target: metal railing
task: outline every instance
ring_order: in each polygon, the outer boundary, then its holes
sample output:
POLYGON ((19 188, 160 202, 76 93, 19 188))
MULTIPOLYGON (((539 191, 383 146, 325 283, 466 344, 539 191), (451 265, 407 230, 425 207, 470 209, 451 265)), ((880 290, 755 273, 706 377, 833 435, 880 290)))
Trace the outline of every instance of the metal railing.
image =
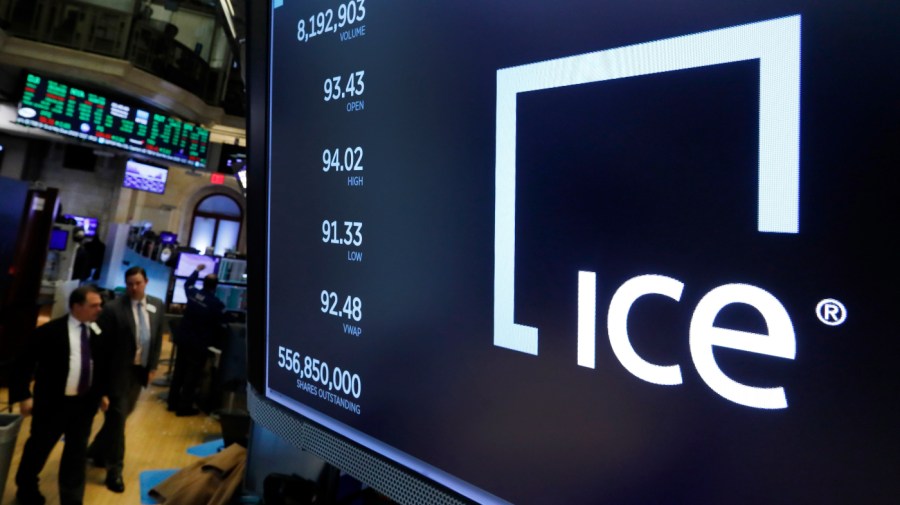
POLYGON ((196 95, 211 105, 224 105, 231 110, 235 109, 234 104, 222 104, 222 97, 233 94, 225 92, 227 69, 214 69, 194 51, 176 40, 177 27, 167 23, 140 17, 132 14, 72 0, 0 0, 0 27, 13 36, 129 61, 137 67, 175 84, 196 95))

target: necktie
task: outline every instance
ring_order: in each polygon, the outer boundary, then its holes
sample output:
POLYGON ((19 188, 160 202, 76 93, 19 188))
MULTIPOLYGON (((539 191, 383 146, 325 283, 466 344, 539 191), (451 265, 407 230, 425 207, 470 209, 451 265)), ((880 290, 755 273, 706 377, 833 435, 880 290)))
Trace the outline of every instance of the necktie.
POLYGON ((139 328, 139 335, 141 350, 141 364, 146 368, 149 354, 149 343, 150 341, 149 330, 145 316, 144 317, 143 305, 140 301, 137 305, 138 310, 139 328))
POLYGON ((81 363, 80 374, 77 389, 79 395, 85 394, 90 389, 91 363, 91 351, 89 337, 89 333, 85 324, 80 324, 81 332, 80 342, 81 352, 81 363))

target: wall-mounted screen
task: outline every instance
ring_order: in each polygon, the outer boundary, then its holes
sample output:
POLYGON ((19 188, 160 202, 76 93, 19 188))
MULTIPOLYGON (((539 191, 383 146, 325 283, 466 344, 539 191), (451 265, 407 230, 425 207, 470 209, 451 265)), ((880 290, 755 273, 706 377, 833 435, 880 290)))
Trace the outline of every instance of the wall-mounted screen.
POLYGON ((233 145, 223 144, 221 150, 218 172, 229 174, 235 174, 246 166, 246 148, 241 146, 233 145))
POLYGON ((64 214, 65 217, 75 220, 77 226, 83 229, 86 237, 92 237, 96 235, 98 224, 98 219, 93 217, 81 216, 69 214, 64 214))
MULTIPOLYGON (((817 1, 687 2, 560 0, 422 2, 418 0, 314 2, 276 1, 262 15, 273 29, 252 42, 266 45, 249 92, 255 135, 251 149, 250 223, 251 305, 250 335, 266 335, 265 347, 250 353, 254 388, 301 420, 404 468, 464 501, 480 503, 621 504, 900 503, 900 429, 897 315, 897 189, 900 71, 900 3, 869 0, 817 1)), ((311 444, 337 462, 343 456, 311 444)))
POLYGON ((192 253, 185 253, 183 252, 178 255, 177 265, 173 274, 178 277, 188 277, 194 272, 199 265, 205 265, 204 270, 200 274, 201 278, 211 273, 216 273, 220 258, 192 253))
POLYGON ((127 160, 123 182, 123 187, 143 191, 159 194, 163 194, 165 191, 168 173, 168 169, 163 167, 143 163, 132 160, 127 160))
POLYGON ((206 167, 209 131, 200 126, 128 101, 110 97, 103 93, 80 86, 51 79, 32 73, 28 73, 16 120, 17 123, 42 129, 96 143, 139 153, 194 167, 206 167))

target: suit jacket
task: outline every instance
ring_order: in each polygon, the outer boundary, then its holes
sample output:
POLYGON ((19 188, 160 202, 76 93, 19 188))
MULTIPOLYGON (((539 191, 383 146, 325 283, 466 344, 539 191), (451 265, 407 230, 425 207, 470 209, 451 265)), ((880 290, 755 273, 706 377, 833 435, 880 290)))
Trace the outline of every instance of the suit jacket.
MULTIPOLYGON (((131 306, 131 300, 126 294, 106 304, 98 321, 102 330, 108 353, 107 357, 109 374, 108 390, 110 396, 121 396, 125 394, 137 348, 136 341, 137 330, 131 306)), ((142 385, 147 387, 149 380, 149 372, 155 370, 158 365, 163 336, 166 324, 164 314, 165 309, 162 301, 155 297, 147 296, 147 304, 156 308, 155 312, 148 311, 150 327, 150 341, 147 365, 143 370, 142 385)))
POLYGON ((247 461, 245 449, 237 443, 233 443, 216 454, 200 460, 182 469, 149 491, 150 496, 167 505, 194 505, 198 504, 215 505, 226 505, 232 502, 232 498, 243 480, 247 461))
MULTIPOLYGON (((58 405, 61 398, 65 396, 65 389, 69 368, 69 358, 70 354, 68 328, 68 313, 35 329, 24 350, 15 363, 10 381, 10 402, 15 403, 32 397, 29 385, 33 376, 35 384, 34 388, 35 408, 47 406, 58 405)), ((99 396, 107 393, 105 389, 107 383, 104 379, 108 374, 105 358, 106 353, 103 348, 104 342, 102 337, 89 328, 91 349, 91 356, 93 360, 93 378, 90 393, 99 396)))
POLYGON ((199 271, 194 270, 185 282, 184 286, 187 302, 183 317, 175 331, 176 342, 180 349, 192 349, 196 351, 205 352, 209 346, 214 345, 221 348, 225 335, 225 330, 223 326, 225 322, 225 304, 215 296, 215 292, 208 292, 194 286, 199 276, 199 271))

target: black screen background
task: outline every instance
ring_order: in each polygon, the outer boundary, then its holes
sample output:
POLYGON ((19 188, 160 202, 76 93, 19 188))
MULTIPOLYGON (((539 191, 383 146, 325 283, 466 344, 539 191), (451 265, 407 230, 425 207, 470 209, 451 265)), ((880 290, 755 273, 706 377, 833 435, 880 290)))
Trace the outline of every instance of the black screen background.
MULTIPOLYGON (((405 1, 367 4, 366 36, 343 43, 334 35, 297 43, 296 20, 318 12, 319 5, 289 2, 275 12, 272 86, 269 275, 269 387, 504 499, 520 503, 661 503, 895 502, 898 496, 898 374, 893 364, 900 348, 893 322, 897 297, 895 175, 897 126, 896 9, 873 2, 759 2, 734 7, 705 2, 572 2, 536 5, 530 2, 456 2, 439 5, 405 1), (538 357, 493 347, 494 160, 496 69, 800 13, 802 18, 800 233, 792 236, 756 232, 756 201, 758 64, 753 61, 520 94, 517 119, 516 322, 541 328, 538 357), (719 349, 715 358, 729 376, 753 386, 784 386, 790 408, 776 412, 745 408, 720 397, 703 383, 691 361, 686 333, 695 304, 708 290, 735 281, 765 288, 784 304, 796 329, 797 357, 791 361, 719 349), (645 383, 623 368, 610 350, 605 324, 609 299, 625 279, 651 273, 672 276, 686 285, 680 302, 648 296, 635 303, 629 329, 635 349, 650 362, 681 365, 684 384, 666 387, 645 383), (275 366, 280 345, 359 373, 364 382, 360 416, 296 390, 294 376, 275 366), (597 271, 597 369, 575 365, 577 270, 597 271), (322 288, 364 300, 363 334, 358 338, 342 333, 340 320, 318 311, 322 288), (351 113, 321 97, 324 78, 366 71, 365 110, 351 113), (323 147, 365 146, 364 187, 347 187, 346 176, 320 170, 323 147), (364 221, 363 263, 347 262, 345 248, 321 243, 321 221, 325 219, 364 221), (830 329, 816 319, 815 304, 828 296, 840 299, 849 309, 846 324, 830 329)), ((766 326, 754 311, 734 305, 721 313, 718 325, 763 332, 766 326)))

